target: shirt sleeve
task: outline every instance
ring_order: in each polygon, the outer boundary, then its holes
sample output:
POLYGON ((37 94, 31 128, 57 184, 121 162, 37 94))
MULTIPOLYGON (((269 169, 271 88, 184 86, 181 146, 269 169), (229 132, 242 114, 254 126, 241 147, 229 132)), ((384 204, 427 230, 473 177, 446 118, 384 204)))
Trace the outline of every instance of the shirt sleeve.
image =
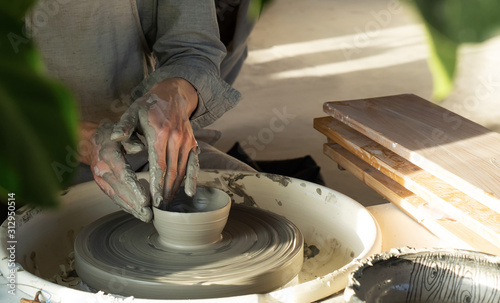
MULTIPOLYGON (((144 95, 157 83, 167 78, 179 77, 185 79, 193 85, 198 93, 198 106, 191 118, 192 129, 200 129, 212 123, 237 104, 241 94, 220 78, 220 64, 226 53, 225 47, 220 40, 214 4, 213 0, 163 0, 156 1, 151 14, 156 16, 156 20, 153 24, 155 39, 148 40, 148 44, 152 44, 152 49, 156 62, 156 69, 144 79, 134 91, 134 98, 144 95)), ((147 38, 149 33, 145 33, 147 38)))

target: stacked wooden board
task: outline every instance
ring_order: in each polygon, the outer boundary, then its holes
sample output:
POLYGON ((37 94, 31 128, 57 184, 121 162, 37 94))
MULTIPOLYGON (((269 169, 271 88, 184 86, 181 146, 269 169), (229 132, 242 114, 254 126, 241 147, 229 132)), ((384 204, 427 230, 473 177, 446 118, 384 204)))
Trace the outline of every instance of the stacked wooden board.
POLYGON ((314 127, 329 139, 324 146, 324 153, 422 224, 439 237, 463 247, 500 255, 500 134, 494 132, 415 95, 399 95, 378 98, 324 103, 324 111, 331 116, 314 119, 314 127))

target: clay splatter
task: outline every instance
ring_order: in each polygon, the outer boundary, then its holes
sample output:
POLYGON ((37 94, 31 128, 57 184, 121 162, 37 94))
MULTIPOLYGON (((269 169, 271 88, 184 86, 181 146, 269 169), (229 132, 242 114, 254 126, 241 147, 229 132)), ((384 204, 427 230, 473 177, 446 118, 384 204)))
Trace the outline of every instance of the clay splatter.
POLYGON ((279 200, 275 199, 275 200, 279 206, 282 206, 282 202, 279 200))
POLYGON ((25 209, 21 208, 20 210, 16 211, 16 219, 17 217, 16 224, 17 228, 21 227, 21 226, 29 221, 36 215, 42 211, 40 208, 35 208, 29 207, 25 209))
POLYGON ((59 264, 59 272, 53 276, 48 280, 59 285, 85 291, 86 286, 84 284, 78 276, 74 267, 74 252, 70 252, 66 259, 65 264, 59 264))
POLYGON ((314 257, 320 253, 320 252, 319 248, 314 245, 309 245, 306 243, 304 243, 304 258, 309 259, 314 257))
POLYGON ((232 175, 232 174, 228 176, 227 180, 229 181, 236 182, 236 181, 244 179, 244 178, 249 176, 253 176, 253 174, 248 174, 238 173, 240 174, 232 175))
POLYGON ((300 183, 300 186, 305 188, 306 187, 306 183, 300 183))
POLYGON ((322 194, 322 190, 319 188, 317 188, 316 191, 320 196, 322 194))
POLYGON ((337 201, 337 199, 335 195, 331 193, 328 193, 325 198, 325 202, 330 203, 336 203, 337 201))
POLYGON ((276 182, 285 187, 291 182, 291 179, 288 177, 279 175, 271 174, 265 174, 265 176, 274 182, 276 182))
MULTIPOLYGON (((230 178, 224 179, 227 183, 227 187, 231 190, 231 192, 243 198, 243 203, 241 204, 248 206, 258 206, 254 199, 246 193, 246 189, 245 189, 244 185, 237 184, 235 179, 228 177, 230 178)), ((240 176, 237 177, 241 177, 241 174, 240 176)), ((242 178, 237 178, 240 179, 242 178)))

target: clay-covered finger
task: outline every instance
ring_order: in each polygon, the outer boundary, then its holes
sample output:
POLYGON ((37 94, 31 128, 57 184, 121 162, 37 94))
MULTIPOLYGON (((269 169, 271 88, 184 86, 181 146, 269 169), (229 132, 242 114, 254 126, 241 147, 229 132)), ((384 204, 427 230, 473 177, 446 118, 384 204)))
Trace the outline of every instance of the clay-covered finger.
POLYGON ((198 152, 196 149, 190 151, 189 154, 186 171, 185 185, 184 189, 186 194, 191 197, 195 196, 196 190, 197 180, 200 167, 199 162, 198 156, 198 152))
POLYGON ((175 135, 170 135, 168 142, 167 149, 167 166, 166 170, 164 190, 163 195, 166 200, 167 205, 173 198, 175 194, 174 185, 179 178, 181 181, 184 176, 183 171, 179 171, 179 163, 180 141, 175 135))
POLYGON ((170 199, 173 199, 178 192, 185 178, 186 174, 190 150, 186 148, 183 148, 181 154, 179 155, 177 168, 178 166, 178 173, 177 178, 176 178, 172 187, 171 192, 170 199))
POLYGON ((97 182, 102 189, 120 206, 125 210, 142 220, 148 222, 152 219, 152 213, 150 208, 149 197, 144 188, 138 181, 135 174, 127 163, 122 152, 120 143, 111 140, 111 133, 112 123, 107 123, 100 126, 97 131, 95 138, 98 156, 96 160, 92 165, 92 171, 97 182))
POLYGON ((152 206, 159 208, 163 208, 163 201, 164 183, 167 163, 166 162, 166 151, 164 147, 166 144, 166 139, 162 136, 156 136, 155 130, 149 126, 142 126, 147 140, 148 148, 148 157, 150 168, 149 172, 150 178, 150 188, 152 199, 152 206))
POLYGON ((160 168, 157 162, 151 162, 151 154, 149 158, 150 164, 150 188, 152 199, 152 203, 154 207, 164 209, 163 202, 163 189, 164 185, 165 171, 160 168))
POLYGON ((150 168, 149 172, 150 178, 150 189, 152 198, 152 202, 153 206, 159 208, 164 209, 163 201, 164 183, 166 172, 166 153, 165 148, 160 148, 166 144, 164 138, 160 136, 158 137, 153 137, 155 133, 152 129, 145 128, 144 130, 146 135, 148 147, 148 157, 150 168))
MULTIPOLYGON (((123 209, 143 221, 148 222, 152 220, 152 213, 150 206, 149 195, 137 178, 135 173, 126 162, 122 154, 117 152, 113 152, 109 146, 107 149, 101 152, 101 158, 103 163, 101 163, 95 167, 94 172, 95 176, 102 178, 112 189, 112 193, 108 195, 123 209), (104 167, 104 169, 98 169, 99 166, 104 167), (108 153, 115 153, 111 155, 108 153)), ((116 142, 113 143, 119 146, 116 142)))
POLYGON ((163 192, 166 167, 166 151, 165 149, 167 140, 166 137, 168 133, 163 131, 161 127, 162 123, 161 119, 156 118, 156 114, 150 117, 150 111, 157 111, 160 116, 161 112, 157 106, 155 106, 156 102, 154 98, 149 98, 138 108, 139 125, 141 128, 148 148, 148 152, 150 183, 150 189, 152 200, 151 204, 155 207, 159 208, 163 208, 163 192))
POLYGON ((165 159, 165 153, 161 150, 156 149, 152 146, 151 141, 147 143, 151 146, 148 149, 148 158, 150 167, 149 171, 150 179, 150 188, 152 199, 152 206, 159 208, 163 208, 163 192, 165 173, 165 166, 166 168, 165 160, 159 160, 161 159, 165 159))
POLYGON ((149 196, 140 183, 134 184, 130 187, 124 186, 123 182, 122 182, 108 170, 102 174, 95 168, 96 173, 94 176, 96 182, 101 189, 119 206, 136 217, 145 222, 150 222, 153 216, 149 201, 149 196))
POLYGON ((111 134, 111 140, 117 141, 121 141, 127 139, 131 136, 135 129, 139 120, 138 113, 138 103, 134 102, 125 112, 121 117, 119 121, 114 125, 113 130, 111 134))
POLYGON ((108 173, 103 176, 103 178, 113 189, 114 193, 111 197, 115 203, 117 203, 121 208, 135 216, 137 218, 145 222, 150 222, 153 217, 152 211, 150 207, 149 195, 146 194, 146 191, 136 178, 134 172, 127 168, 127 171, 118 176, 108 173))

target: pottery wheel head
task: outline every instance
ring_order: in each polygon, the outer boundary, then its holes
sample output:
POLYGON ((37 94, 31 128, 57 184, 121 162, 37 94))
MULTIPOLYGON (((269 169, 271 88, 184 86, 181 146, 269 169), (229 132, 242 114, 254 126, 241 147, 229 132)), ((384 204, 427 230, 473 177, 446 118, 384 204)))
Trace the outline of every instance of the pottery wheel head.
POLYGON ((303 238, 300 232, 291 222, 276 214, 250 207, 233 205, 226 224, 219 241, 192 249, 180 249, 162 244, 153 225, 145 223, 124 212, 113 213, 97 220, 86 227, 80 232, 75 242, 75 264, 78 275, 92 288, 119 295, 150 299, 187 299, 212 298, 270 292, 290 282, 301 270, 303 259, 303 238))

